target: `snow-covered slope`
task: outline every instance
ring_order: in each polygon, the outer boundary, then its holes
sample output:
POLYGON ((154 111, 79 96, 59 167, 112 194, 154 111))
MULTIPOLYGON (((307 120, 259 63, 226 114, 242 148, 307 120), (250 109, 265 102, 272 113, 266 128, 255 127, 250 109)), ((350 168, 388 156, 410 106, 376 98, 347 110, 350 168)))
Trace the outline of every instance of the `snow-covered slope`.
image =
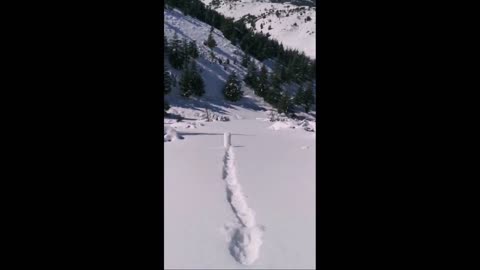
MULTIPOLYGON (((179 39, 196 40, 201 56, 196 60, 205 83, 206 95, 200 98, 181 98, 177 86, 166 97, 171 107, 164 121, 165 165, 164 187, 165 197, 164 201, 165 269, 315 269, 315 123, 313 117, 303 120, 294 120, 279 116, 247 87, 243 87, 246 96, 238 102, 232 103, 224 100, 221 90, 230 72, 234 71, 242 78, 246 71, 239 63, 243 52, 225 39, 220 31, 214 29, 213 35, 217 43, 214 53, 217 58, 229 59, 230 63, 225 70, 223 64, 210 61, 209 49, 203 45, 211 27, 176 10, 165 10, 165 35, 170 39, 176 34, 179 39), (224 148, 224 132, 231 132, 231 147, 224 148), (206 107, 212 121, 206 121, 206 107), (182 121, 176 121, 178 116, 182 116, 182 121)), ((179 78, 180 72, 169 68, 179 78)))
MULTIPOLYGON (((224 100, 222 90, 229 75, 234 71, 241 80, 246 75, 246 69, 240 64, 244 53, 237 47, 231 44, 218 29, 214 29, 213 36, 218 45, 213 49, 214 54, 217 59, 221 59, 224 64, 228 58, 230 65, 221 64, 217 61, 212 61, 210 57, 210 49, 203 44, 210 32, 211 26, 195 19, 189 16, 184 16, 181 11, 175 10, 165 10, 164 15, 164 34, 170 41, 176 33, 178 39, 195 40, 201 56, 196 61, 206 86, 206 94, 199 99, 193 98, 187 100, 180 97, 178 87, 173 90, 174 91, 165 97, 171 106, 195 108, 202 112, 207 108, 215 113, 222 114, 226 111, 223 109, 233 106, 224 100)), ((260 110, 271 107, 260 98, 255 95, 251 89, 247 87, 242 87, 245 94, 244 98, 238 104, 249 109, 260 110)), ((179 79, 182 72, 169 68, 176 78, 179 79)), ((259 66, 260 64, 259 60, 253 59, 259 66)), ((167 62, 166 66, 171 67, 167 62)))
POLYGON ((316 8, 309 6, 299 6, 288 3, 272 3, 268 1, 248 0, 219 0, 217 5, 215 1, 209 0, 200 0, 225 16, 238 20, 245 17, 254 16, 247 20, 247 26, 251 27, 250 21, 253 21, 255 26, 255 32, 261 32, 269 35, 273 38, 277 40, 287 47, 297 49, 304 52, 308 56, 315 59, 316 55, 315 51, 316 23, 316 8))

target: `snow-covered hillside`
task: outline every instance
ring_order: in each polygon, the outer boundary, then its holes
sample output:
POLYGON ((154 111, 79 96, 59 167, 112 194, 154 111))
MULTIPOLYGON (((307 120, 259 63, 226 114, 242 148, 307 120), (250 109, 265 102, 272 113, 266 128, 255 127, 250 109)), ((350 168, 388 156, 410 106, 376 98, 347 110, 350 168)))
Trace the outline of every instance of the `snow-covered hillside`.
MULTIPOLYGON (((164 34, 168 39, 172 39, 176 33, 178 39, 194 40, 198 46, 200 56, 196 61, 206 85, 206 94, 201 98, 197 99, 193 98, 188 100, 181 98, 178 89, 174 89, 173 93, 166 96, 166 98, 172 107, 182 107, 197 108, 203 111, 207 108, 215 113, 223 114, 224 110, 222 108, 232 106, 225 101, 222 93, 222 89, 230 73, 235 72, 241 79, 246 75, 246 69, 240 64, 244 53, 237 47, 232 45, 230 41, 224 38, 222 32, 215 28, 212 35, 217 42, 217 46, 213 50, 216 58, 221 60, 224 64, 228 58, 230 65, 221 64, 217 61, 212 61, 210 55, 210 49, 203 44, 210 32, 211 26, 195 19, 189 16, 184 16, 181 11, 175 10, 166 10, 164 13, 164 34)), ((244 87, 245 95, 240 104, 251 109, 260 110, 271 107, 260 98, 256 96, 250 88, 244 87)), ((173 73, 176 78, 180 78, 181 72, 170 68, 169 70, 173 73)), ((258 60, 252 59, 255 63, 260 64, 258 60)), ((167 67, 171 66, 167 63, 167 67)))
MULTIPOLYGON (((243 52, 224 37, 218 29, 213 29, 213 36, 218 44, 213 50, 216 59, 229 60, 229 65, 220 64, 217 60, 211 61, 210 49, 202 44, 210 32, 211 26, 184 15, 179 10, 164 10, 164 34, 169 40, 176 35, 179 39, 196 40, 200 54, 196 61, 205 82, 205 95, 200 98, 181 98, 177 85, 166 97, 171 107, 164 120, 165 166, 164 187, 165 197, 164 201, 165 269, 315 269, 315 118, 306 114, 301 114, 305 119, 294 120, 277 114, 263 99, 256 96, 250 88, 242 86, 245 95, 240 101, 232 103, 225 100, 221 91, 229 74, 233 71, 242 78, 247 71, 240 64, 243 52), (224 135, 228 131, 231 135, 231 147, 224 147, 224 135)), ((167 60, 165 65, 178 79, 182 72, 172 69, 167 60)))
POLYGON ((251 22, 255 25, 255 32, 261 32, 269 35, 280 42, 285 46, 303 51, 306 55, 314 59, 316 56, 315 46, 316 28, 316 8, 309 6, 299 6, 288 3, 271 3, 270 1, 246 0, 200 0, 222 14, 237 20, 245 18, 247 26, 252 27, 251 22))

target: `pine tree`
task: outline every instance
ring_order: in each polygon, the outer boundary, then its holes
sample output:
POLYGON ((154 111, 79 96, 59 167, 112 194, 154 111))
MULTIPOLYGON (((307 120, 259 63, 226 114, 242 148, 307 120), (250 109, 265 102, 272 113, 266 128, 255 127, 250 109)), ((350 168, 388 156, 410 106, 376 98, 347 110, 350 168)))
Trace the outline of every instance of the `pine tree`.
POLYGON ((171 78, 172 86, 175 87, 176 87, 177 84, 176 77, 172 74, 171 78))
POLYGON ((164 112, 168 111, 170 108, 169 104, 165 99, 164 101, 164 112))
MULTIPOLYGON (((170 92, 171 90, 171 78, 170 73, 166 68, 164 65, 164 96, 170 92)), ((164 98, 164 112, 166 112, 170 107, 167 101, 164 98)))
POLYGON ((252 62, 251 58, 248 56, 249 55, 245 53, 242 60, 241 65, 245 67, 246 68, 248 68, 250 64, 250 62, 252 62))
POLYGON ((258 77, 257 72, 258 74, 254 61, 250 62, 249 63, 246 76, 245 76, 244 80, 247 85, 255 89, 257 85, 258 77))
POLYGON ((302 106, 304 101, 304 96, 305 92, 301 84, 295 95, 294 100, 294 104, 302 106))
POLYGON ((285 93, 282 93, 279 101, 277 107, 278 112, 281 113, 288 113, 292 111, 292 107, 293 105, 291 99, 289 95, 285 93))
POLYGON ((212 32, 210 32, 210 33, 207 40, 206 39, 206 44, 205 42, 206 46, 207 46, 211 49, 215 47, 217 46, 215 45, 217 45, 215 40, 212 35, 212 32))
POLYGON ((170 52, 169 51, 169 45, 168 40, 164 34, 164 53, 170 52))
POLYGON ((299 105, 303 107, 307 113, 310 111, 310 108, 314 103, 315 102, 313 94, 313 84, 309 83, 305 89, 303 89, 300 85, 300 87, 297 92, 294 99, 295 104, 299 105))
POLYGON ((316 60, 313 60, 311 64, 310 65, 310 72, 309 70, 310 77, 311 79, 315 79, 316 75, 316 60))
POLYGON ((273 87, 269 87, 265 95, 264 99, 270 104, 275 107, 277 107, 281 97, 281 92, 273 87))
POLYGON ((190 69, 192 76, 192 80, 191 85, 193 93, 196 96, 203 96, 204 92, 205 94, 205 88, 204 90, 205 85, 203 80, 201 76, 198 72, 197 70, 195 61, 192 60, 190 66, 191 66, 190 69))
POLYGON ((190 49, 189 44, 188 44, 186 39, 183 39, 182 43, 181 56, 181 57, 183 61, 182 65, 184 65, 188 60, 189 62, 190 54, 190 49))
POLYGON ((314 91, 313 83, 308 83, 308 84, 304 92, 304 103, 303 103, 305 110, 308 113, 310 111, 310 107, 314 104, 315 104, 314 91))
MULTIPOLYGON (((266 87, 262 87, 262 83, 259 83, 259 86, 255 90, 257 94, 261 95, 264 99, 264 100, 270 104, 275 107, 278 103, 280 96, 281 91, 283 91, 281 86, 281 82, 279 79, 279 74, 275 74, 273 71, 268 77, 268 72, 267 75, 267 82, 263 85, 266 85, 266 87)), ((259 80, 260 82, 260 77, 259 80)))
POLYGON ((283 67, 281 64, 277 63, 274 68, 272 78, 275 82, 279 83, 279 84, 285 81, 285 77, 283 73, 282 75, 283 67))
POLYGON ((237 101, 241 99, 243 95, 240 84, 234 72, 229 77, 223 90, 223 93, 226 99, 233 102, 237 101))
POLYGON ((185 65, 183 69, 183 72, 179 83, 181 96, 185 97, 189 97, 193 94, 192 83, 193 80, 191 79, 193 78, 191 70, 189 65, 185 65))
POLYGON ((286 69, 283 65, 280 69, 280 76, 282 81, 284 82, 288 82, 288 77, 286 69))
POLYGON ((172 87, 172 79, 169 71, 164 67, 164 94, 167 94, 171 91, 172 87))
POLYGON ((195 59, 198 58, 199 54, 197 46, 195 41, 191 41, 188 45, 188 53, 191 57, 195 59))
POLYGON ((259 74, 257 84, 255 88, 254 89, 257 95, 264 97, 267 92, 269 87, 268 72, 265 65, 263 65, 259 74))
POLYGON ((169 47, 169 61, 173 68, 177 69, 181 69, 184 63, 184 58, 182 46, 181 42, 177 37, 176 33, 175 33, 172 41, 169 47))
POLYGON ((224 37, 231 41, 235 40, 236 36, 234 28, 233 19, 227 19, 225 20, 224 20, 220 27, 220 31, 223 33, 224 37))

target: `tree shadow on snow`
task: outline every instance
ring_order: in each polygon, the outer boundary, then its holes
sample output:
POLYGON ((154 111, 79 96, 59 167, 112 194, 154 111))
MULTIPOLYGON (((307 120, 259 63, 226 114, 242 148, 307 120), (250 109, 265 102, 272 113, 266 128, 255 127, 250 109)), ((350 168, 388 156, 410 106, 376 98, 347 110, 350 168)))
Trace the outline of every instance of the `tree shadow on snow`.
POLYGON ((201 135, 225 135, 222 133, 195 133, 191 132, 193 133, 187 132, 176 132, 180 135, 183 136, 187 136, 194 135, 192 136, 201 135))
POLYGON ((247 109, 258 111, 266 111, 266 109, 256 104, 252 98, 248 97, 243 97, 240 101, 236 102, 228 102, 224 100, 213 99, 207 99, 199 98, 201 99, 183 98, 173 99, 169 102, 171 106, 173 106, 188 109, 197 110, 204 113, 206 108, 213 113, 225 115, 232 115, 227 109, 232 110, 237 110, 233 105, 247 109))
MULTIPOLYGON (((219 136, 219 135, 223 136, 225 134, 223 133, 212 133, 190 132, 183 132, 177 131, 177 134, 182 136, 186 136, 193 135, 191 136, 206 135, 215 135, 219 136)), ((254 136, 256 135, 244 134, 231 133, 231 135, 238 136, 254 136)), ((236 147, 245 147, 243 146, 233 146, 236 147)))

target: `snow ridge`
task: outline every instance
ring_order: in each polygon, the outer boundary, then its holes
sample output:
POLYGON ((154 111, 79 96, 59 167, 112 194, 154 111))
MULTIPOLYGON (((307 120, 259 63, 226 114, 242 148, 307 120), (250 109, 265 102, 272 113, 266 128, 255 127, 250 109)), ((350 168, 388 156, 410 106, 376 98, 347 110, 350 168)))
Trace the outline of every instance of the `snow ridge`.
POLYGON ((249 265, 256 261, 259 256, 259 250, 262 243, 261 238, 264 230, 256 224, 255 218, 253 210, 248 207, 244 194, 242 192, 235 173, 234 154, 231 145, 225 150, 224 163, 223 178, 227 184, 226 189, 227 195, 227 199, 231 206, 233 211, 241 225, 234 229, 229 248, 232 255, 238 262, 245 265, 249 265))

